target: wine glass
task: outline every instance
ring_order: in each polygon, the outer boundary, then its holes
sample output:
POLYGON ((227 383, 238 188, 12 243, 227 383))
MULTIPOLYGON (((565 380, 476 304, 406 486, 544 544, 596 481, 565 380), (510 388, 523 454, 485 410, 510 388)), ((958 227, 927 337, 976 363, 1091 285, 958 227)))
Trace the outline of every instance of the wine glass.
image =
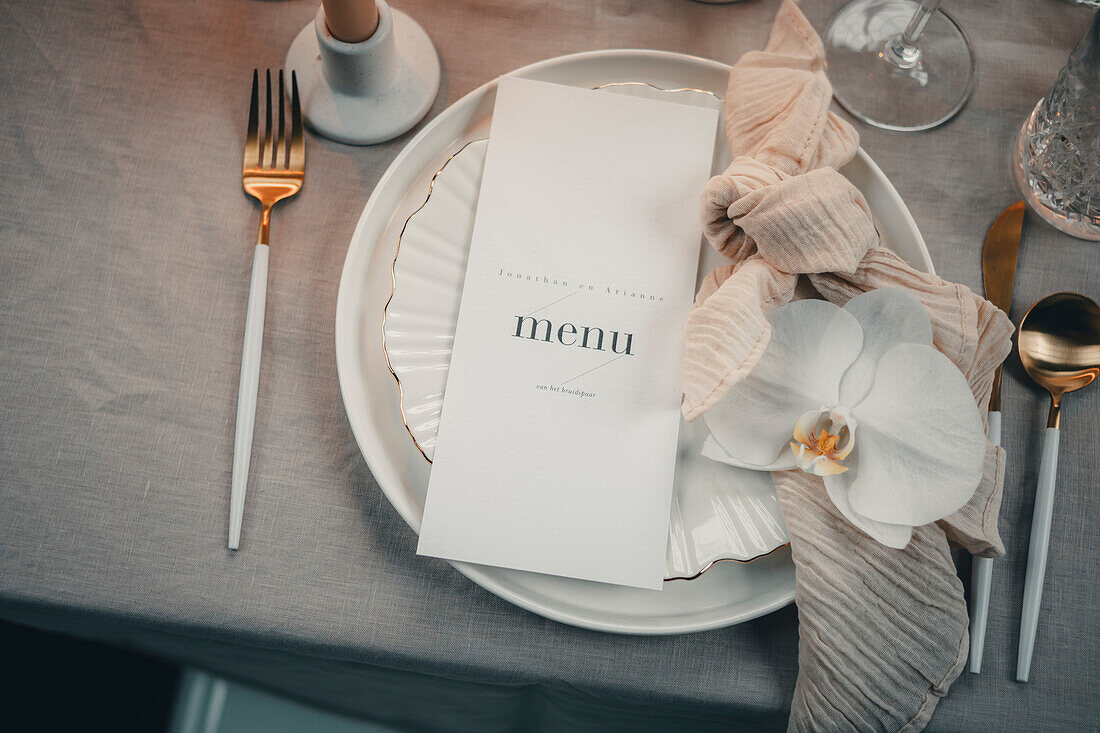
POLYGON ((976 69, 970 40, 956 21, 939 8, 940 0, 854 0, 840 9, 831 21, 824 38, 827 69, 837 102, 856 118, 880 128, 898 131, 926 130, 942 124, 959 112, 970 96, 976 82, 976 69))

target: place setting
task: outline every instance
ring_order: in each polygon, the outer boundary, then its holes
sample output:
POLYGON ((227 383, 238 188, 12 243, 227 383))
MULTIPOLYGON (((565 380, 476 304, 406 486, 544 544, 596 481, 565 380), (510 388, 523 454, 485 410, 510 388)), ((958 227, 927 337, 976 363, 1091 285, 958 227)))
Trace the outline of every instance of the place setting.
POLYGON ((1094 731, 1100 656, 1093 507, 1100 454, 1100 0, 240 0, 199 4, 166 0, 10 0, 1 9, 3 188, 0 217, 0 639, 10 654, 3 731, 600 733, 1094 731))
MULTIPOLYGON (((1082 239, 1097 239, 1095 167, 1066 174, 1065 140, 1098 131, 1080 84, 1100 59, 1099 15, 1006 154, 1025 200, 1006 204, 980 248, 983 292, 940 278, 916 222, 889 178, 860 145, 859 126, 930 135, 964 109, 978 78, 973 48, 964 28, 934 3, 857 0, 843 7, 822 32, 785 0, 766 40, 727 63, 655 49, 589 51, 546 59, 488 80, 418 127, 370 192, 346 252, 333 323, 339 387, 351 429, 377 486, 419 538, 408 554, 446 560, 471 581, 523 609, 566 624, 614 634, 661 635, 720 629, 796 604, 800 637, 791 729, 920 730, 963 669, 981 673, 990 604, 1021 605, 1017 681, 1028 682, 1040 612, 1057 477, 1061 401, 1100 375, 1100 313, 1094 293, 1051 293, 1014 323, 1009 317, 1026 216, 1082 239), (1005 423, 1042 444, 1023 596, 991 597, 997 558, 1007 552, 998 527, 1007 463, 1032 460, 1000 448, 1005 423), (1009 358, 1052 397, 1045 433, 1001 412, 1003 366, 1009 358), (957 551, 974 556, 964 584, 952 557, 957 551)), ((383 1, 327 0, 289 48, 285 69, 253 76, 242 182, 263 207, 249 298, 236 418, 229 548, 247 552, 249 457, 258 402, 271 206, 309 184, 303 128, 341 143, 368 145, 396 138, 421 124, 440 88, 440 57, 417 21, 383 1)))
MULTIPOLYGON (((393 483, 379 479, 389 498, 415 529, 420 526, 450 361, 450 351, 438 347, 453 340, 492 122, 485 100, 498 92, 496 82, 477 90, 437 117, 406 147, 373 194, 349 250, 337 312, 337 351, 346 406, 361 443, 387 440, 403 457, 398 465, 391 451, 372 447, 374 458, 384 464, 374 475, 403 474, 393 483), (396 386, 398 416, 380 412, 383 406, 392 405, 396 386), (381 351, 387 357, 381 365, 374 356, 381 351), (380 380, 382 368, 394 375, 380 380)), ((625 588, 461 563, 459 569, 508 598, 556 618, 601 629, 633 633, 671 633, 712 628, 753 617, 791 602, 794 585, 787 534, 768 475, 712 461, 701 454, 706 428, 679 418, 671 515, 660 555, 664 557, 662 595, 640 594, 624 605, 625 588)), ((729 66, 681 55, 656 52, 612 51, 586 53, 543 62, 509 75, 584 89, 593 99, 630 97, 712 110, 717 118, 703 140, 702 180, 726 168, 732 159, 724 134, 729 66)), ((920 269, 932 268, 911 216, 887 179, 864 152, 857 150, 843 172, 872 201, 882 238, 920 269)), ((582 283, 567 269, 509 261, 498 265, 495 274, 547 277, 546 290, 553 295, 553 279, 612 291, 630 288, 621 279, 582 283)), ((723 256, 709 248, 691 268, 696 279, 722 264, 723 256)), ((691 227, 697 232, 697 202, 691 201, 691 227)))

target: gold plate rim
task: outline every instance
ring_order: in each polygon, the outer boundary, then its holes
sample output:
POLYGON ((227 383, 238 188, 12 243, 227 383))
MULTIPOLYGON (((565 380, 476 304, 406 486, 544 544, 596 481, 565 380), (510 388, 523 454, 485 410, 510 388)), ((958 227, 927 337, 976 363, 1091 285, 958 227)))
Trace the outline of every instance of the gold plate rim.
POLYGON ((487 137, 467 141, 444 161, 443 165, 433 174, 429 182, 427 194, 423 202, 406 217, 398 236, 397 244, 390 267, 391 290, 382 310, 381 333, 381 341, 383 354, 387 368, 394 379, 398 388, 399 411, 403 425, 420 454, 430 464, 434 463, 417 440, 409 425, 405 411, 403 390, 400 378, 392 366, 387 348, 386 327, 388 315, 388 309, 394 297, 396 290, 396 266, 399 255, 404 234, 409 223, 429 202, 437 179, 451 161, 473 143, 485 141, 487 137))

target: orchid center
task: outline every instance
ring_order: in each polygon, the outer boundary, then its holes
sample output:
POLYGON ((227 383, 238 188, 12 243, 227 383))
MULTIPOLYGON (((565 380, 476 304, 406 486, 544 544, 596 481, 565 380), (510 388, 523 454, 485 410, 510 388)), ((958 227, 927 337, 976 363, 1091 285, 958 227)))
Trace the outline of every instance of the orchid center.
POLYGON ((848 467, 843 462, 854 448, 856 423, 846 408, 838 406, 831 408, 822 408, 804 413, 795 424, 793 434, 795 439, 790 444, 799 468, 806 472, 821 476, 836 474, 847 471, 848 467))

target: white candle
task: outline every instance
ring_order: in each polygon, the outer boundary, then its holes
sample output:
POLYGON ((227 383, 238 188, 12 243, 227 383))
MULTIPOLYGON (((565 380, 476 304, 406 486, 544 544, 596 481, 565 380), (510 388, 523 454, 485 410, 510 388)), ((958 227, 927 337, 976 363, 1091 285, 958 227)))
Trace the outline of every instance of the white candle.
POLYGON ((359 43, 369 38, 378 26, 378 13, 375 0, 322 0, 327 27, 334 37, 348 43, 359 43))

